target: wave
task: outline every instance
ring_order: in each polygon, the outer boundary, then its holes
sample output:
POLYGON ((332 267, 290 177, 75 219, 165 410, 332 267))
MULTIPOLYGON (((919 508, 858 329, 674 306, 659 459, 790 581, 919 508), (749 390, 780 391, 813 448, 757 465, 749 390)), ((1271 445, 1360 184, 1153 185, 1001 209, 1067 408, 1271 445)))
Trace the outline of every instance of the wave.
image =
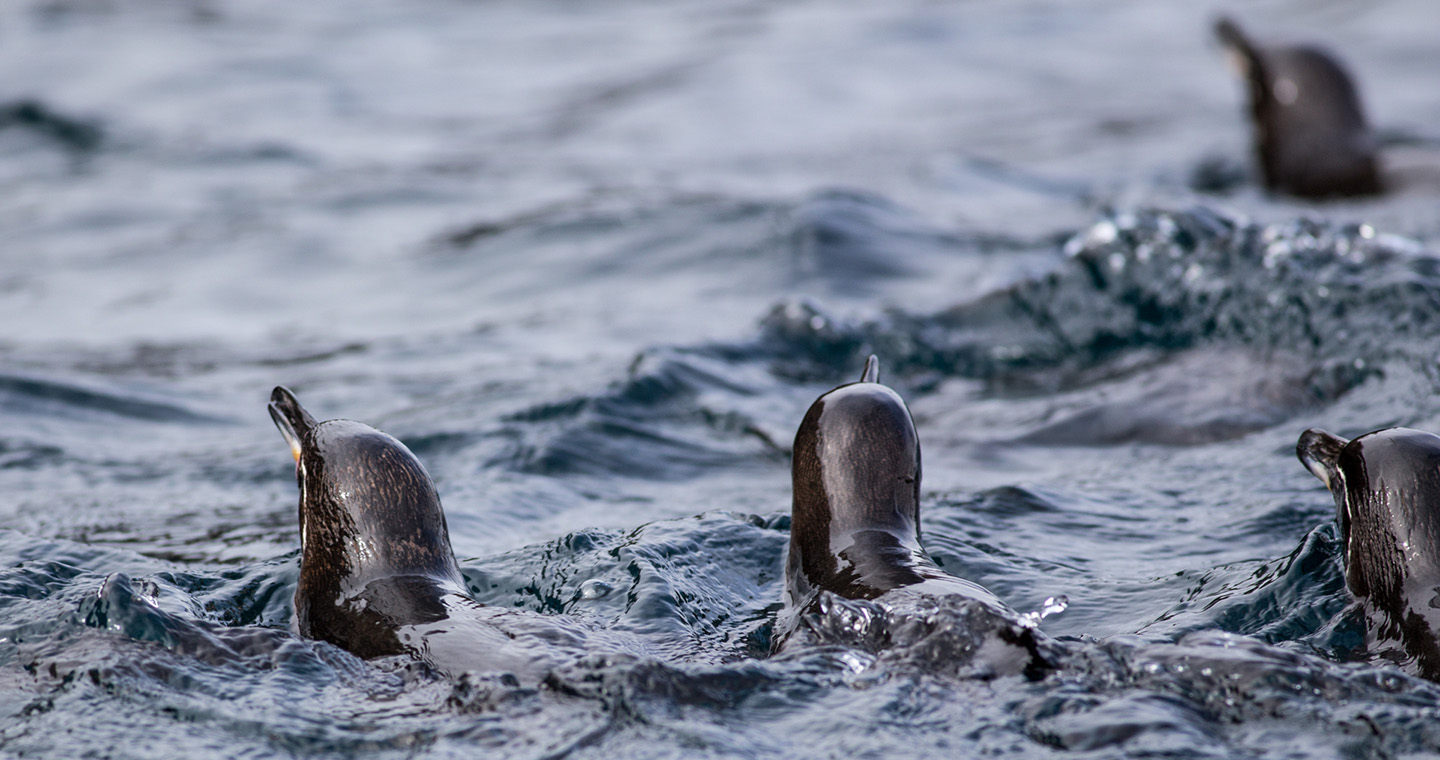
POLYGON ((688 478, 750 462, 776 461, 788 451, 788 435, 771 428, 764 413, 768 402, 760 389, 768 384, 759 371, 729 362, 702 349, 655 350, 636 358, 628 377, 600 394, 539 405, 508 416, 501 431, 512 442, 499 461, 525 472, 549 475, 574 474, 617 475, 665 480, 688 478))
POLYGON ((229 422, 227 418, 196 410, 168 399, 163 400, 136 390, 113 388, 37 376, 8 373, 0 375, 0 408, 9 414, 33 415, 84 420, 99 420, 116 417, 145 422, 191 424, 223 424, 229 422))

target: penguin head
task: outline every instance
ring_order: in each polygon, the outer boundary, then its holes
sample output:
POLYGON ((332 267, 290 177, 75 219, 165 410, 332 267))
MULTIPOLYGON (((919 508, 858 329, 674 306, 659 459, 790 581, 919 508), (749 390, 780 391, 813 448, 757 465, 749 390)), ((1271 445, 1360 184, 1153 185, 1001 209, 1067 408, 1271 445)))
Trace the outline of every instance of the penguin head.
POLYGON ((420 461, 397 439, 362 423, 348 420, 317 421, 286 387, 275 387, 267 409, 295 457, 297 481, 300 489, 299 515, 302 549, 302 576, 311 571, 359 582, 374 574, 457 574, 444 515, 434 484, 420 461))

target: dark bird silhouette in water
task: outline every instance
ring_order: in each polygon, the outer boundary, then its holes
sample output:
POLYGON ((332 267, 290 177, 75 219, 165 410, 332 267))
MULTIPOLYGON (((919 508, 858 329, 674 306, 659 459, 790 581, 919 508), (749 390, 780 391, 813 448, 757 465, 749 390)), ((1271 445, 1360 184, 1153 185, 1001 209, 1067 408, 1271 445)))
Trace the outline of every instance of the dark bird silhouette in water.
POLYGON ((1265 186, 1269 191, 1307 198, 1366 195, 1382 192, 1377 138, 1367 123, 1356 86, 1343 65, 1327 51, 1311 45, 1256 45, 1230 18, 1221 18, 1215 25, 1215 33, 1230 52, 1247 84, 1255 152, 1265 186))

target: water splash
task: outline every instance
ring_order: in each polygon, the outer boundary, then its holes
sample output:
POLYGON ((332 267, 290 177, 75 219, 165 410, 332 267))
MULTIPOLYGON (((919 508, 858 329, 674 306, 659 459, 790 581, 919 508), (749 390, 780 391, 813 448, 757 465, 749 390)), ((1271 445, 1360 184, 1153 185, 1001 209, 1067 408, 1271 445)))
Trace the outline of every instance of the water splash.
POLYGON ((613 590, 613 586, 606 582, 598 579, 589 579, 582 583, 577 593, 577 599, 586 601, 602 599, 608 596, 613 590))
POLYGON ((1039 609, 1023 613, 1019 620, 1020 625, 1029 629, 1037 629, 1041 621, 1048 617, 1062 613, 1067 609, 1069 604, 1068 597, 1064 594, 1046 598, 1039 609))

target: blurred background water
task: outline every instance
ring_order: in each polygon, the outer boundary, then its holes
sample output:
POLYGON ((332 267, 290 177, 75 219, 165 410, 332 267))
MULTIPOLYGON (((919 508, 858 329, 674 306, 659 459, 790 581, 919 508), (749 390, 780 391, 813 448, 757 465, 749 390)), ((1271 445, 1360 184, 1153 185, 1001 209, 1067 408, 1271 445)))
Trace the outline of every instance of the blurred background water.
POLYGON ((1330 498, 1292 456, 1296 435, 1313 424, 1347 435, 1395 423, 1437 429, 1440 206, 1440 14, 1425 0, 1368 3, 1268 0, 1236 8, 1181 2, 611 3, 426 1, 411 4, 18 0, 0 7, 0 546, 0 753, 31 756, 688 756, 948 754, 968 756, 1393 757, 1440 751, 1440 689, 1370 655, 1344 587, 1330 498), (790 438, 811 399, 857 373, 872 350, 913 410, 924 449, 924 541, 945 569, 986 585, 1023 612, 1063 593, 1071 606, 1042 625, 1074 653, 1066 668, 1043 681, 957 679, 918 650, 887 657, 842 643, 767 658, 788 530, 790 438), (287 632, 298 561, 293 464, 263 409, 272 385, 288 384, 318 416, 362 419, 400 437, 425 461, 444 500, 455 548, 476 598, 639 633, 654 649, 638 662, 598 651, 531 690, 487 674, 447 681, 399 659, 369 662, 287 632), (1209 31, 1228 9, 1259 39, 1322 42, 1346 59, 1383 136, 1393 193, 1319 204, 1264 195, 1252 175, 1241 88, 1209 31))

